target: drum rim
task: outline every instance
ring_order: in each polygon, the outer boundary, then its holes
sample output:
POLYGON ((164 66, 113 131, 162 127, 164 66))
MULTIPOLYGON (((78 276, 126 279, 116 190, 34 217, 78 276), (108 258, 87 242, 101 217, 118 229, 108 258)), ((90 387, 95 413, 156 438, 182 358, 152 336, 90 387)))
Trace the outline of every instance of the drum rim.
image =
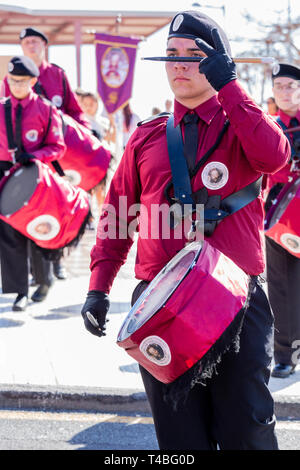
POLYGON ((284 201, 288 194, 289 194, 293 191, 295 191, 295 195, 300 188, 300 176, 298 176, 294 178, 294 179, 291 183, 282 189, 282 194, 279 200, 280 192, 276 199, 276 203, 272 205, 266 218, 265 232, 266 232, 274 227, 280 220, 284 213, 287 209, 289 205, 292 200, 292 197, 286 206, 283 212, 279 218, 275 220, 273 220, 275 216, 276 212, 276 211, 280 206, 280 204, 284 201))
MULTIPOLYGON (((168 295, 159 306, 155 308, 154 312, 152 314, 147 320, 148 321, 165 305, 187 276, 192 270, 198 262, 200 255, 203 250, 204 242, 203 240, 199 241, 190 243, 181 250, 173 257, 169 261, 159 272, 153 279, 134 304, 131 308, 122 325, 118 333, 117 342, 121 343, 121 342, 125 341, 137 330, 130 332, 126 329, 127 336, 121 339, 121 334, 124 329, 128 326, 130 322, 128 321, 131 316, 133 310, 136 310, 146 297, 153 288, 153 287, 159 278, 170 266, 176 259, 185 250, 191 251, 197 247, 193 248, 194 244, 198 246, 197 251, 193 260, 186 272, 182 278, 175 286, 168 295)), ((140 329, 145 323, 145 322, 140 325, 138 329, 140 329)))

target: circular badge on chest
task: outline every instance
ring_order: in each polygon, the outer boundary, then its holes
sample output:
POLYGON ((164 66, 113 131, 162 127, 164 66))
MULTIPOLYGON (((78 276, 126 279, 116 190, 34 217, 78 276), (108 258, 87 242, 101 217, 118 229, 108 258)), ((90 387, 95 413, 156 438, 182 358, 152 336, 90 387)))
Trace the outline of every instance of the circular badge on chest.
POLYGON ((38 131, 34 129, 27 131, 25 135, 26 139, 31 142, 36 142, 38 138, 38 131))
POLYGON ((219 162, 209 162, 204 168, 201 175, 203 184, 207 188, 212 190, 216 190, 221 188, 225 186, 228 180, 229 174, 227 167, 223 163, 219 162))
POLYGON ((54 95, 51 100, 54 105, 58 108, 61 107, 62 103, 62 97, 59 95, 54 95))

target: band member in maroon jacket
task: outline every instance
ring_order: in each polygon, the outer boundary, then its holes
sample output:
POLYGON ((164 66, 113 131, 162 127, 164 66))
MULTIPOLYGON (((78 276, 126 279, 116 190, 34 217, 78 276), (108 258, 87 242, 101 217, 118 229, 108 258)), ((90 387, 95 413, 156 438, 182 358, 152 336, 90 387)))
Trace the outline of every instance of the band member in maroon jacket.
MULTIPOLYGON (((10 91, 10 97, 2 98, 0 104, 0 179, 16 162, 26 166, 33 158, 46 162, 60 159, 66 150, 63 136, 61 120, 55 107, 32 91, 39 74, 38 68, 30 58, 23 56, 18 56, 11 59, 8 65, 8 74, 7 79, 10 91), (10 150, 5 108, 9 102, 12 127, 12 133, 17 146, 16 154, 10 150)), ((13 311, 24 311, 27 305, 28 293, 28 250, 29 244, 28 239, 15 230, 9 225, 1 220, 0 225, 0 248, 2 287, 3 293, 18 293, 13 306, 13 311)), ((39 286, 32 296, 33 301, 39 301, 44 299, 52 282, 52 277, 49 262, 44 260, 34 244, 30 242, 32 259, 32 266, 35 278, 39 286)))
MULTIPOLYGON (((270 238, 266 236, 267 266, 268 289, 269 297, 275 319, 274 351, 275 365, 271 375, 280 378, 285 378, 294 372, 299 359, 297 354, 298 342, 300 335, 300 296, 299 292, 300 278, 300 260, 270 238)), ((300 126, 300 68, 287 64, 280 64, 279 72, 272 74, 274 99, 279 109, 277 120, 284 129, 300 126)), ((283 187, 296 175, 300 176, 300 131, 289 133, 289 140, 292 151, 292 158, 282 169, 268 178, 269 194, 266 204, 267 209, 283 187)), ((296 213, 294 217, 300 217, 296 213)))
MULTIPOLYGON (((213 246, 229 257, 250 276, 255 284, 241 332, 239 354, 229 350, 216 365, 217 373, 208 380, 206 386, 197 383, 190 391, 187 400, 180 402, 175 411, 171 403, 163 399, 166 385, 156 379, 141 366, 140 369, 152 411, 160 449, 189 449, 202 450, 216 449, 217 443, 221 449, 278 449, 274 430, 275 422, 272 397, 268 389, 272 346, 273 319, 267 298, 257 276, 264 271, 263 201, 260 194, 250 203, 220 222, 206 239, 213 246)), ((169 57, 203 57, 202 62, 166 61, 167 78, 175 97, 174 108, 174 124, 180 126, 185 136, 190 117, 197 123, 198 143, 195 165, 213 145, 229 119, 229 124, 219 146, 199 169, 191 181, 193 194, 203 189, 209 197, 218 195, 223 199, 259 179, 263 173, 273 173, 285 165, 290 155, 288 142, 278 125, 259 108, 238 82, 234 63, 230 56, 230 46, 223 30, 210 18, 200 12, 189 11, 177 14, 171 22, 166 52, 169 57)), ((94 335, 102 336, 105 328, 105 318, 109 308, 109 294, 111 286, 133 243, 131 232, 135 216, 128 210, 125 216, 121 204, 126 194, 128 208, 132 209, 133 205, 140 202, 142 209, 139 214, 139 235, 135 271, 137 279, 141 280, 133 294, 133 301, 171 258, 186 245, 187 237, 176 238, 172 231, 169 238, 144 236, 152 230, 151 207, 169 203, 165 190, 172 177, 166 137, 167 116, 163 115, 143 122, 130 138, 119 166, 113 178, 106 200, 117 212, 116 227, 128 228, 127 237, 117 231, 111 236, 102 237, 103 233, 109 233, 107 213, 103 213, 99 223, 97 240, 91 254, 91 275, 88 295, 82 311, 85 327, 94 335)))
MULTIPOLYGON (((24 55, 30 57, 39 68, 39 77, 34 89, 38 93, 50 100, 58 109, 89 129, 91 129, 91 125, 85 116, 78 102, 76 95, 72 90, 65 71, 60 67, 54 64, 49 63, 45 58, 48 39, 44 33, 32 27, 27 27, 21 31, 20 36, 22 50, 24 55)), ((60 261, 55 261, 53 264, 54 275, 59 279, 66 279, 66 272, 64 266, 60 261)))

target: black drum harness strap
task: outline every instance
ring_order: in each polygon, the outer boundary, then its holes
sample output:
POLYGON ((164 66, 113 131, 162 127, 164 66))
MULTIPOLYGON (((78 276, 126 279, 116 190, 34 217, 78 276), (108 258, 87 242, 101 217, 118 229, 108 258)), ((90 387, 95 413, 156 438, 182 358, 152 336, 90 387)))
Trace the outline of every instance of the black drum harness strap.
MULTIPOLYGON (((8 148, 10 153, 12 154, 13 164, 16 164, 17 158, 24 150, 21 139, 21 128, 18 122, 19 120, 17 113, 16 120, 16 127, 15 138, 14 136, 12 118, 12 109, 11 100, 8 96, 4 104, 6 129, 8 144, 8 148)), ((47 100, 50 105, 50 110, 48 122, 46 130, 42 142, 42 145, 45 141, 51 126, 52 120, 52 115, 53 105, 47 100)), ((58 161, 51 161, 52 164, 57 173, 61 176, 65 176, 64 172, 61 166, 58 161)), ((42 96, 41 99, 45 99, 42 96)))
MULTIPOLYGON (((236 212, 256 199, 260 195, 262 180, 262 176, 255 181, 240 190, 221 200, 221 196, 208 196, 207 189, 203 188, 192 194, 191 184, 191 180, 212 154, 218 147, 229 126, 229 120, 226 121, 214 144, 205 154, 189 174, 186 161, 183 152, 183 143, 180 125, 174 126, 174 116, 170 115, 167 122, 167 142, 172 174, 172 180, 167 185, 164 191, 165 196, 170 204, 170 210, 175 203, 177 211, 170 211, 170 222, 171 228, 175 228, 185 215, 184 210, 184 205, 188 205, 194 214, 196 211, 196 204, 204 204, 204 232, 206 236, 211 236, 218 223, 226 217, 236 212), (174 187, 174 197, 170 197, 169 192, 172 187, 174 187)), ((195 232, 197 227, 197 221, 192 221, 192 227, 189 235, 191 239, 195 236, 195 232)))

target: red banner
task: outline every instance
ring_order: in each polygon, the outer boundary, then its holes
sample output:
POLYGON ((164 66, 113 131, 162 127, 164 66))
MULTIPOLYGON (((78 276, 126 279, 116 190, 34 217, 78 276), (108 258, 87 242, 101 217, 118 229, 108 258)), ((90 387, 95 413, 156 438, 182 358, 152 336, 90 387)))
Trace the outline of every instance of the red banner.
POLYGON ((132 39, 128 37, 114 36, 100 33, 96 33, 95 37, 96 49, 97 73, 97 82, 98 92, 108 113, 113 113, 126 105, 131 97, 137 46, 140 40, 136 39, 132 39))

